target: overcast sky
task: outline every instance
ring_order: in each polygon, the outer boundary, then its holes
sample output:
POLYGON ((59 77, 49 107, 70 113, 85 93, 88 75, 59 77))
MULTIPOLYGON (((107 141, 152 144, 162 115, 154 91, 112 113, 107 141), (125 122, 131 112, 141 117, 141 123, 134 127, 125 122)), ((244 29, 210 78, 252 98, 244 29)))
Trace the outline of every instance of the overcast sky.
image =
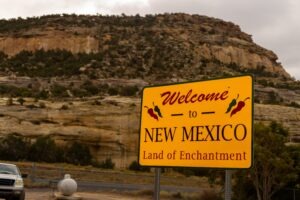
POLYGON ((38 16, 49 14, 69 13, 84 14, 119 14, 124 13, 127 15, 134 15, 138 13, 141 15, 149 14, 183 12, 186 13, 204 15, 230 21, 240 26, 243 31, 251 35, 254 42, 274 52, 279 57, 279 61, 290 75, 300 81, 300 0, 0 0, 0 18, 9 18, 38 16))

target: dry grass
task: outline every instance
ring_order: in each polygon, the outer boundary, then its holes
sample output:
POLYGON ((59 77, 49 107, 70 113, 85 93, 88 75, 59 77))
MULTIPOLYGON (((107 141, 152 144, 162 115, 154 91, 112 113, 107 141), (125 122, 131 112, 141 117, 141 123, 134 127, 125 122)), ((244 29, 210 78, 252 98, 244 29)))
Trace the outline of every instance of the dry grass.
MULTIPOLYGON (((79 181, 112 182, 120 183, 127 184, 125 183, 140 184, 152 184, 154 180, 154 172, 136 172, 125 170, 109 170, 91 167, 92 166, 76 166, 68 164, 57 164, 39 163, 19 162, 15 162, 23 173, 28 174, 29 179, 40 178, 58 180, 63 178, 64 174, 69 174, 75 179, 79 181)), ((210 188, 210 185, 208 183, 207 178, 203 177, 187 177, 177 173, 173 172, 166 172, 161 175, 161 185, 184 186, 189 187, 193 187, 210 188)), ((29 186, 33 183, 28 182, 29 186)))
MULTIPOLYGON (((28 184, 32 184, 29 180, 36 178, 41 178, 53 180, 59 180, 63 178, 64 174, 69 174, 75 179, 79 181, 112 182, 122 183, 143 184, 152 184, 155 176, 154 172, 137 172, 126 170, 111 170, 96 168, 89 166, 77 166, 69 164, 59 163, 50 164, 46 163, 19 162, 11 162, 18 165, 22 173, 28 174, 28 179, 28 184)), ((184 186, 188 187, 192 187, 211 188, 208 182, 206 177, 187 177, 178 173, 169 170, 166 172, 161 174, 161 185, 184 186)))

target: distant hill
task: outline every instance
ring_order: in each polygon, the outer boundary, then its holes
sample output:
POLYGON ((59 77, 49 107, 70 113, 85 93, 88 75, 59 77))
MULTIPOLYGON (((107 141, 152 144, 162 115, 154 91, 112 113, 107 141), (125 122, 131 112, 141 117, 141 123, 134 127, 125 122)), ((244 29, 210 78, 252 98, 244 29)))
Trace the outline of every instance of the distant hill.
MULTIPOLYGON (((226 76, 241 73, 252 73, 260 77, 272 77, 290 80, 290 76, 277 61, 277 56, 271 51, 259 46, 252 41, 251 36, 241 31, 237 25, 217 19, 198 15, 176 14, 164 14, 166 15, 126 16, 87 16, 65 15, 53 15, 24 19, 0 20, 0 51, 9 57, 10 65, 6 69, 21 75, 34 76, 45 76, 78 75, 82 73, 91 74, 97 78, 140 78, 148 80, 159 80, 163 77, 167 79, 177 78, 184 79, 198 79, 204 76, 226 76), (22 69, 14 62, 17 58, 22 61, 22 69), (48 68, 48 73, 43 73, 48 68)), ((4 55, 1 55, 1 67, 5 62, 4 55)))

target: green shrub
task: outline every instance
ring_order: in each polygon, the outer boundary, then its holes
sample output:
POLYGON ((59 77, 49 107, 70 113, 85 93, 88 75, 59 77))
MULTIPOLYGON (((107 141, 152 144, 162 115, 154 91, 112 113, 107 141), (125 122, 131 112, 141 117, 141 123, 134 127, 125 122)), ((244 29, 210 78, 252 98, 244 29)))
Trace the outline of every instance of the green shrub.
POLYGON ((40 99, 47 99, 49 97, 49 93, 47 92, 48 91, 42 90, 40 91, 35 94, 35 98, 40 99))
POLYGON ((137 161, 133 161, 129 166, 129 170, 135 171, 148 172, 150 171, 150 168, 148 167, 140 166, 138 162, 137 161))
POLYGON ((6 61, 5 60, 9 57, 2 51, 0 51, 0 62, 6 61))
POLYGON ((80 97, 80 98, 88 96, 88 92, 86 90, 77 88, 73 88, 75 89, 71 89, 73 90, 71 91, 74 96, 76 97, 80 97))
MULTIPOLYGON (((14 161, 25 160, 37 162, 46 162, 50 163, 57 162, 65 162, 78 165, 90 165, 92 162, 92 156, 88 146, 77 142, 72 143, 71 145, 62 147, 57 145, 53 139, 49 136, 40 136, 32 143, 28 140, 27 140, 22 136, 15 134, 12 134, 0 139, 0 159, 5 160, 10 160, 14 161)), ((107 159, 102 163, 101 163, 100 167, 105 168, 114 168, 114 163, 112 163, 111 159, 107 159)), ((38 121, 32 121, 33 124, 39 125, 41 123, 38 121)))
POLYGON ((90 81, 86 81, 81 87, 81 88, 86 90, 88 95, 91 96, 91 95, 95 95, 99 93, 99 88, 97 86, 93 85, 94 84, 90 81))
POLYGON ((288 130, 278 123, 273 121, 268 125, 262 123, 262 122, 254 124, 254 153, 255 157, 252 168, 245 170, 237 170, 234 174, 234 183, 233 188, 235 199, 239 200, 269 199, 286 199, 277 193, 279 192, 287 197, 286 192, 284 187, 295 188, 297 183, 299 183, 299 178, 297 181, 297 174, 299 174, 299 169, 295 166, 299 166, 299 157, 286 145, 288 133, 288 130))
POLYGON ((267 103, 272 104, 279 104, 280 102, 280 97, 276 92, 272 91, 268 93, 268 98, 269 96, 267 103))
POLYGON ((95 167, 97 167, 107 169, 114 169, 115 165, 115 163, 113 163, 111 158, 107 158, 106 160, 102 162, 95 165, 95 167))
POLYGON ((223 199, 220 194, 213 190, 204 190, 202 194, 200 199, 203 200, 221 200, 223 199))
POLYGON ((6 103, 7 106, 12 106, 13 104, 13 98, 9 97, 6 103))
POLYGON ((174 170, 180 173, 185 175, 186 176, 209 176, 209 175, 211 171, 209 169, 197 168, 174 168, 174 170))
POLYGON ((37 138, 35 142, 31 145, 29 153, 28 158, 30 161, 45 162, 54 163, 52 162, 57 162, 60 155, 60 150, 55 143, 53 139, 49 136, 41 136, 37 138))
POLYGON ((297 108, 300 108, 300 105, 297 103, 293 101, 293 102, 290 103, 289 106, 297 108))
POLYGON ((63 86, 58 84, 54 84, 53 86, 52 84, 51 91, 52 95, 55 97, 68 97, 68 95, 66 91, 67 91, 67 88, 63 86))
POLYGON ((26 160, 28 153, 30 144, 21 136, 14 134, 10 134, 0 140, 0 159, 5 160, 11 160, 15 161, 22 160, 26 160))
POLYGON ((121 88, 119 94, 122 96, 135 96, 136 94, 139 90, 140 89, 136 86, 124 86, 122 87, 121 88))
POLYGON ((176 199, 183 199, 183 197, 181 193, 179 192, 172 194, 172 197, 176 199))
POLYGON ((65 104, 63 105, 62 105, 60 109, 63 110, 68 110, 69 108, 69 106, 65 104))
POLYGON ((22 98, 21 97, 17 99, 17 103, 18 102, 21 104, 19 105, 23 105, 26 101, 22 98))
POLYGON ((46 108, 46 104, 44 102, 40 102, 39 105, 40 108, 46 108))
POLYGON ((85 145, 77 142, 75 142, 71 144, 71 146, 67 148, 66 154, 65 159, 66 157, 66 162, 78 165, 87 165, 91 164, 92 158, 92 156, 88 147, 88 146, 85 145))
POLYGON ((31 97, 33 96, 33 92, 30 89, 26 88, 19 88, 15 86, 9 85, 0 85, 0 94, 5 95, 7 95, 13 97, 31 97))
POLYGON ((119 93, 119 92, 117 88, 115 87, 109 87, 108 92, 108 94, 112 96, 120 94, 119 93))

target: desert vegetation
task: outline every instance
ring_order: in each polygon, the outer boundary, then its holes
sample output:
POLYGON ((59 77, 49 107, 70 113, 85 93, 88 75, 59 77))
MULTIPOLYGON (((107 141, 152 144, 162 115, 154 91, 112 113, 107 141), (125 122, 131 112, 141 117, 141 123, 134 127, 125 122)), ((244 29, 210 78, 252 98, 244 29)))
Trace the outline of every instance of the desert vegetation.
POLYGON ((114 169, 114 164, 110 158, 107 158, 105 161, 101 162, 96 161, 93 157, 87 145, 77 142, 76 141, 70 144, 64 145, 60 145, 56 144, 54 140, 49 136, 41 136, 32 141, 17 134, 11 134, 1 139, 0 152, 0 160, 19 161, 46 162, 47 163, 67 163, 84 166, 88 165, 92 165, 101 168, 114 169))
MULTIPOLYGON (((287 145, 290 141, 295 142, 299 141, 299 125, 298 121, 300 81, 296 81, 285 72, 274 53, 254 43, 249 35, 241 31, 239 27, 230 22, 197 15, 175 14, 136 16, 101 16, 65 15, 51 15, 22 19, 0 20, 0 46, 0 85, 1 109, 0 118, 3 128, 0 139, 0 159, 11 161, 22 161, 50 163, 69 163, 78 166, 92 166, 99 168, 111 169, 116 166, 111 157, 103 155, 99 146, 103 145, 102 137, 108 143, 105 154, 110 151, 115 152, 108 155, 117 156, 136 153, 137 149, 133 144, 138 134, 138 109, 141 91, 144 86, 227 77, 252 73, 254 80, 255 102, 261 113, 255 116, 256 123, 254 127, 254 159, 252 169, 234 171, 234 200, 250 200, 254 199, 265 200, 285 200, 292 199, 291 189, 299 193, 300 156, 299 146, 287 145), (86 42, 88 38, 95 42, 96 48, 80 48, 75 52, 76 41, 86 42), (54 128, 53 134, 60 134, 66 144, 57 143, 45 129, 54 128), (70 39, 72 45, 61 46, 53 38, 57 35, 70 39), (283 125, 276 122, 267 123, 273 119, 289 125, 296 139, 288 139, 289 132, 283 125), (45 42, 44 36, 47 42, 52 43, 55 48, 46 49, 47 45, 34 44, 33 40, 45 42), (103 161, 99 162, 91 150, 91 143, 103 161), (10 132, 9 122, 19 127, 10 132), (114 96, 124 98, 120 101, 115 101, 114 96), (73 134, 75 139, 64 139, 73 134), (11 46, 7 45, 6 41, 12 41, 11 46), (29 45, 18 45, 20 41, 29 45), (17 45, 24 47, 16 50, 17 45), (43 130, 43 134, 38 133, 43 130)), ((174 172, 186 177, 205 177, 211 185, 224 185, 224 170, 193 168, 162 169, 163 173, 174 172)), ((125 165, 129 170, 140 173, 151 173, 151 168, 140 166, 136 160, 125 165)), ((203 200, 220 199, 222 194, 208 191, 198 198, 203 200)), ((172 199, 182 199, 184 194, 174 193, 172 199)))

